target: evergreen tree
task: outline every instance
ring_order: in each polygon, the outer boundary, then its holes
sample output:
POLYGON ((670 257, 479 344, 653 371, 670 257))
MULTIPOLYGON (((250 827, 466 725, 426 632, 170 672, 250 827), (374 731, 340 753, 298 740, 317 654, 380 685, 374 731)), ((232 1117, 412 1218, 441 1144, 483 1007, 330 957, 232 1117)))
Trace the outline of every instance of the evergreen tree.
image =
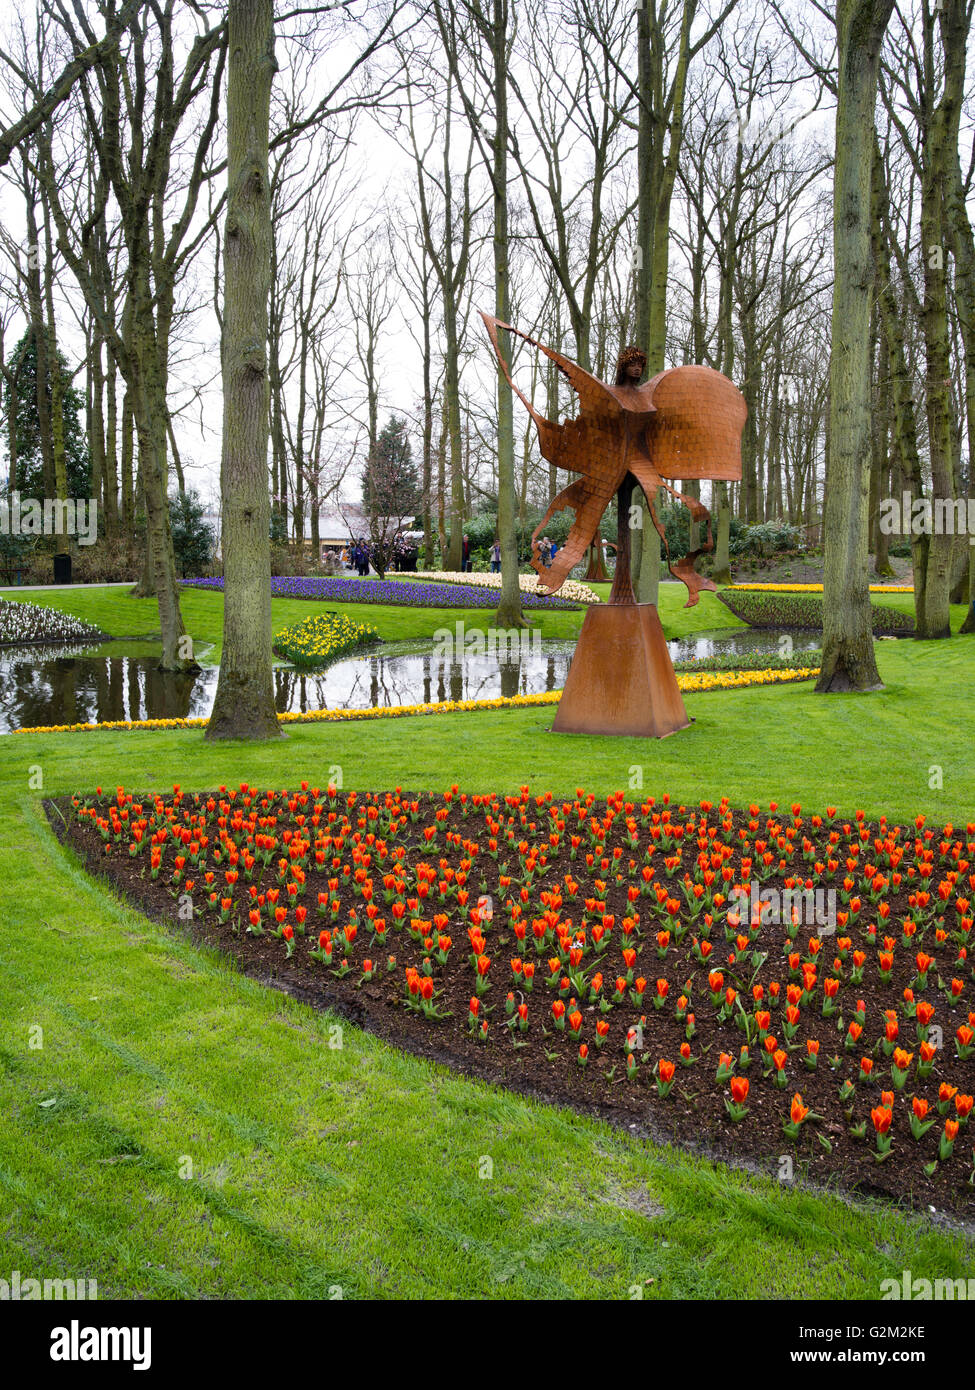
POLYGON ((363 502, 372 523, 379 518, 408 518, 415 515, 420 505, 420 487, 417 469, 412 460, 412 450, 406 421, 392 416, 379 435, 366 467, 363 482, 363 502))
MULTIPOLYGON (((42 454, 37 405, 37 358, 33 331, 29 327, 14 349, 8 364, 10 371, 17 374, 16 424, 17 440, 17 477, 12 483, 24 498, 44 499, 42 454)), ((59 352, 58 359, 62 388, 68 495, 75 498, 90 497, 90 458, 84 423, 84 399, 74 386, 65 356, 59 352)), ((7 383, 4 393, 4 415, 9 416, 11 386, 7 383)))
POLYGON ((215 544, 214 530, 205 520, 204 508, 196 491, 192 489, 183 494, 178 493, 170 497, 169 505, 171 530, 176 564, 183 578, 200 576, 211 560, 215 544))

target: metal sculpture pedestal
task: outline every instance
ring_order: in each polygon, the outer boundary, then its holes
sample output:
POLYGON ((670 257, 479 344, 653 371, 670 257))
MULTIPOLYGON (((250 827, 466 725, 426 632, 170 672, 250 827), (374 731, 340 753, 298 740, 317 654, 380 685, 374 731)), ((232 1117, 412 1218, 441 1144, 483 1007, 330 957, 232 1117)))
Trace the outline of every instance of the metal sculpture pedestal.
POLYGON ((585 617, 553 726, 554 732, 662 738, 690 726, 691 721, 686 712, 656 605, 636 603, 631 582, 629 517, 636 479, 628 472, 617 491, 617 560, 613 586, 607 605, 591 606, 585 617))
POLYGON ((553 725, 554 732, 663 738, 690 725, 655 604, 630 604, 626 605, 591 607, 585 617, 553 725))

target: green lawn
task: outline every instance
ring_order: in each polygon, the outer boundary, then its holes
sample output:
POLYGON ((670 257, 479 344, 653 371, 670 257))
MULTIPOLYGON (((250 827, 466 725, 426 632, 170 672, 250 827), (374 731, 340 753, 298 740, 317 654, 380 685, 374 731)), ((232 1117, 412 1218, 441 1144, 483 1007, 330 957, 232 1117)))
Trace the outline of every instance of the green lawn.
MULTIPOLYGON (((561 793, 626 789, 642 768, 644 794, 789 802, 905 817, 923 809, 934 821, 975 819, 975 758, 967 705, 975 678, 975 640, 937 644, 880 642, 878 655, 887 690, 875 695, 817 697, 809 684, 687 697, 693 728, 661 743, 552 735, 552 709, 451 715, 370 723, 296 726, 275 746, 205 745, 199 732, 6 736, 0 747, 0 1272, 97 1278, 100 1296, 326 1297, 338 1285, 347 1296, 628 1297, 636 1284, 651 1298, 876 1297, 884 1278, 975 1276, 973 1241, 928 1223, 708 1165, 564 1111, 529 1102, 405 1056, 346 1026, 340 1050, 328 1047, 330 1020, 265 989, 133 912, 82 873, 45 827, 39 797, 104 785, 209 787, 242 779, 280 787, 342 767, 344 785, 515 790, 522 782, 561 793), (944 786, 929 786, 937 764, 944 786)), ((150 612, 117 590, 71 594, 63 608, 89 618, 98 604, 108 631, 151 632, 150 612)), ((352 606, 388 636, 394 618, 422 637, 456 615, 352 606)), ((710 595, 686 614, 662 588, 663 625, 675 636, 687 621, 716 627, 724 610, 710 595)), ((219 636, 219 597, 188 594, 187 623, 201 642, 219 636)), ((276 600, 275 622, 307 614, 308 604, 276 600)))
MULTIPOLYGON (((275 598, 271 601, 274 632, 301 621, 322 607, 376 627, 384 641, 431 639, 437 630, 463 622, 465 628, 485 630, 494 623, 494 609, 415 608, 374 604, 329 603, 322 606, 307 600, 275 598)), ((115 638, 159 636, 158 608, 154 599, 131 599, 125 589, 106 587, 53 589, 26 593, 15 588, 0 591, 0 597, 56 608, 92 623, 115 638)), ((713 594, 704 594, 698 607, 684 613, 681 606, 687 595, 682 585, 662 585, 660 608, 662 623, 669 636, 712 628, 744 626, 713 594)), ((183 588, 180 601, 185 625, 206 662, 217 664, 222 643, 223 597, 219 592, 183 588)), ((575 638, 585 617, 584 607, 574 611, 530 610, 527 615, 545 638, 575 638)), ((596 585, 604 598, 608 596, 610 585, 596 585)))

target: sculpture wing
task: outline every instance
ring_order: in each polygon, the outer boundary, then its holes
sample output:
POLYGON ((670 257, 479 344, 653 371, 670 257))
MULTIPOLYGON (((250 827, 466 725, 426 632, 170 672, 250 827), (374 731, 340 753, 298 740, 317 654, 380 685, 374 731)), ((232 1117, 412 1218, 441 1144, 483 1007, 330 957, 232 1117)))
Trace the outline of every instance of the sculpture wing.
POLYGON ((741 436, 747 413, 745 398, 735 385, 724 375, 706 366, 687 365, 662 371, 648 383, 647 390, 657 411, 645 430, 645 448, 655 470, 662 479, 682 479, 741 480, 741 436))
POLYGON ((526 407, 536 425, 542 456, 555 465, 573 472, 606 476, 617 471, 621 445, 625 436, 622 405, 608 386, 561 354, 506 323, 481 311, 490 341, 509 385, 526 407), (540 351, 555 363, 580 398, 579 417, 561 424, 551 421, 539 413, 513 380, 510 368, 501 351, 498 339, 499 328, 512 333, 540 351))

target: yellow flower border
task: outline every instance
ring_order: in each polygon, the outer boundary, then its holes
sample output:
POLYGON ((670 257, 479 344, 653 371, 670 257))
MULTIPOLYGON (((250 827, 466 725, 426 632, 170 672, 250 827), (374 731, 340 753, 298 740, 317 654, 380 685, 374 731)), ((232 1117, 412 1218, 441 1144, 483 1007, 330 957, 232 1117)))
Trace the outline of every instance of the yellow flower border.
MULTIPOLYGON (((823 592, 823 583, 736 583, 725 587, 734 590, 749 590, 783 592, 823 592)), ((879 584, 869 586, 869 592, 874 593, 899 593, 910 594, 914 592, 914 585, 879 584)))
MULTIPOLYGON (((280 724, 339 722, 512 708, 524 708, 558 704, 563 691, 557 691, 488 700, 476 700, 350 710, 342 709, 278 714, 280 724)), ((769 669, 759 671, 686 673, 677 675, 678 685, 682 693, 700 693, 717 689, 725 690, 801 681, 819 675, 819 668, 769 669)), ((205 728, 209 721, 206 717, 51 726, 30 727, 11 731, 16 734, 83 733, 99 731, 148 731, 205 728)))

